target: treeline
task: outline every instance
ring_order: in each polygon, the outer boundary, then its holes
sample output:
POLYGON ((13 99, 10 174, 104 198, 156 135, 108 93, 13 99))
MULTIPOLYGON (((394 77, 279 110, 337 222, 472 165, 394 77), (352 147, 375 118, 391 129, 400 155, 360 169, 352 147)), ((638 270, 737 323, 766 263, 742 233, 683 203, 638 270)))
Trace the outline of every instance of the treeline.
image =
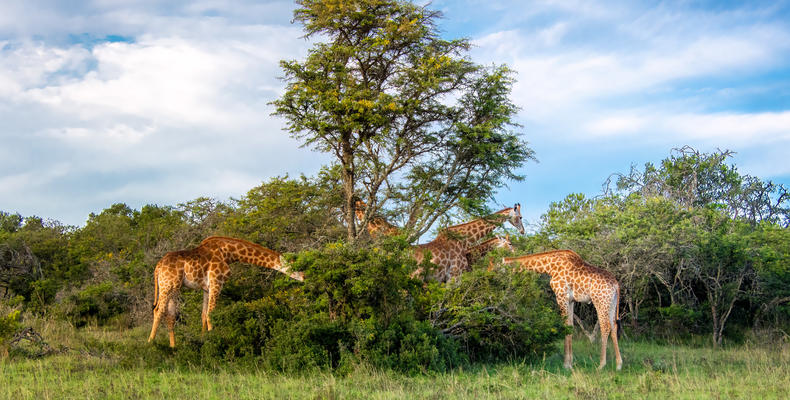
MULTIPOLYGON (((276 177, 227 203, 201 198, 176 206, 147 205, 138 211, 119 203, 89 217, 84 227, 69 227, 52 220, 0 213, 0 293, 5 338, 14 332, 8 326, 21 323, 17 312, 70 322, 75 326, 107 326, 123 330, 150 324, 153 293, 153 267, 166 252, 195 246, 208 235, 222 235, 243 238, 287 254, 295 268, 306 272, 306 283, 296 283, 272 271, 245 265, 234 265, 213 317, 216 329, 204 337, 200 332, 201 292, 183 289, 178 329, 180 348, 174 356, 185 364, 248 361, 277 370, 299 370, 311 367, 349 368, 360 362, 407 371, 441 370, 473 362, 537 356, 555 352, 554 343, 566 333, 545 277, 488 268, 502 253, 483 258, 462 278, 446 285, 412 279, 409 274, 418 267, 410 256, 406 236, 347 243, 340 190, 328 170, 315 177, 276 177)), ((651 165, 612 177, 603 194, 592 199, 576 193, 550 206, 535 232, 522 237, 511 236, 518 254, 561 248, 573 249, 589 262, 613 272, 622 285, 621 315, 627 337, 678 339, 707 335, 716 346, 725 340, 740 341, 750 329, 785 338, 790 321, 790 242, 788 196, 785 187, 741 174, 728 161, 729 152, 705 154, 686 148, 675 151, 658 166, 651 165)), ((590 333, 595 319, 591 307, 576 307, 581 328, 590 333)), ((150 361, 165 355, 164 341, 150 361)))

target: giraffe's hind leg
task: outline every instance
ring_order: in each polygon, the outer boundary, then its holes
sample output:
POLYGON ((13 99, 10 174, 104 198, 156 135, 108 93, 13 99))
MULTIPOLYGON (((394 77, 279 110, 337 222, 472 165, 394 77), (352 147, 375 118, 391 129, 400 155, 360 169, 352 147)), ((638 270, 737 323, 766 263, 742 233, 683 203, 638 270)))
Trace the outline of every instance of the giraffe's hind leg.
POLYGON ((564 367, 571 370, 573 362, 572 337, 573 337, 572 330, 573 326, 574 304, 572 296, 567 299, 566 312, 566 325, 571 327, 571 334, 566 335, 565 342, 565 348, 564 367))
POLYGON ((609 312, 609 316, 611 323, 611 336, 613 343, 614 353, 615 351, 616 369, 621 371, 622 365, 622 360, 619 348, 617 333, 619 328, 619 321, 615 317, 617 313, 619 306, 619 288, 615 293, 612 300, 612 307, 609 312))
POLYGON ((609 309, 608 305, 595 304, 596 309, 601 333, 601 352, 600 361, 598 369, 602 369, 606 365, 607 347, 609 334, 611 330, 611 322, 609 319, 609 309))
POLYGON ((622 369, 622 360, 619 348, 617 333, 617 324, 615 321, 615 326, 612 327, 610 334, 613 342, 613 346, 615 354, 616 362, 616 368, 618 371, 622 369))
POLYGON ((177 312, 177 306, 176 301, 174 296, 171 297, 168 302, 167 309, 167 322, 169 335, 170 347, 173 348, 175 347, 174 329, 177 312))
POLYGON ((159 291, 158 298, 158 302, 153 312, 153 320, 152 329, 147 342, 153 341, 155 337, 160 323, 162 318, 165 314, 167 310, 169 301, 170 301, 171 292, 170 288, 160 286, 159 291))

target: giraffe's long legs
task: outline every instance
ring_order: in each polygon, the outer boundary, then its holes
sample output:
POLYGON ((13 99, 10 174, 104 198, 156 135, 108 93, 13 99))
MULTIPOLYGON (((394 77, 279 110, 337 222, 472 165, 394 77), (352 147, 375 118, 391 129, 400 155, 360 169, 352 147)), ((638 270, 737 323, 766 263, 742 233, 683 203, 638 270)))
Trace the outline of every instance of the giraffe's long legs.
POLYGON ((211 323, 210 314, 216 306, 217 299, 221 290, 221 286, 218 282, 214 281, 211 285, 208 292, 208 303, 207 308, 205 312, 205 323, 208 331, 211 331, 213 328, 211 323))
POLYGON ((169 334, 170 346, 171 348, 175 347, 175 342, 174 331, 175 321, 177 313, 177 307, 175 297, 171 296, 167 304, 167 321, 169 334))
MULTIPOLYGON (((566 336, 565 341, 565 350, 564 367, 571 370, 573 362, 572 339, 572 332, 566 336)), ((574 303, 572 299, 572 293, 567 300, 566 323, 567 326, 573 327, 574 303)))
POLYGON ((606 364, 606 353, 609 334, 611 330, 611 322, 609 319, 609 308, 602 305, 594 304, 597 312, 598 320, 601 332, 601 352, 600 361, 598 369, 602 369, 606 364))
POLYGON ((209 292, 205 290, 203 292, 203 303, 201 316, 202 324, 202 332, 205 332, 207 329, 207 320, 208 322, 207 315, 208 306, 209 292))
POLYGON ((166 311, 171 294, 171 291, 167 288, 163 287, 160 285, 158 297, 158 302, 156 307, 154 311, 153 323, 151 332, 149 336, 148 342, 153 341, 156 335, 161 319, 164 315, 166 311))
POLYGON ((615 321, 615 325, 612 328, 610 333, 613 343, 615 353, 616 363, 616 369, 621 371, 622 367, 622 360, 619 348, 617 333, 618 328, 615 321))

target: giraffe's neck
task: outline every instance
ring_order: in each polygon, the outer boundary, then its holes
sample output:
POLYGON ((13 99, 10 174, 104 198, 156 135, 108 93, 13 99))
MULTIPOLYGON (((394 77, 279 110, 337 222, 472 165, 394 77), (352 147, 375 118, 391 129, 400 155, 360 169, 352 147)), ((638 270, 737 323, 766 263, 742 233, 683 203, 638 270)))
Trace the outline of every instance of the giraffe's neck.
POLYGON ((556 263, 554 266, 551 265, 550 260, 545 254, 535 254, 533 255, 528 255, 516 257, 507 257, 503 258, 503 263, 507 265, 514 262, 518 264, 517 270, 521 271, 525 270, 529 270, 554 276, 553 275, 558 272, 556 263))
POLYGON ((226 262, 238 262, 260 266, 278 271, 296 280, 303 281, 304 277, 303 272, 291 272, 283 261, 281 254, 275 251, 253 243, 239 239, 219 237, 211 237, 204 240, 200 245, 211 246, 215 246, 222 255, 226 262))
POLYGON ((490 239, 485 241, 478 245, 471 248, 470 253, 473 259, 480 257, 484 255, 495 248, 506 247, 507 245, 504 239, 497 237, 490 239))
MULTIPOLYGON (((390 223, 384 218, 372 215, 368 217, 367 228, 368 232, 373 236, 384 235, 391 236, 398 235, 401 229, 390 223)), ((366 207, 365 203, 361 201, 357 201, 356 206, 356 214, 357 220, 361 221, 364 219, 365 213, 364 208, 366 207)))
POLYGON ((484 218, 479 218, 466 223, 461 224, 448 227, 445 229, 453 234, 462 236, 463 239, 468 247, 470 248, 481 239, 489 234, 497 227, 499 223, 507 219, 506 215, 511 211, 511 208, 506 208, 484 218))

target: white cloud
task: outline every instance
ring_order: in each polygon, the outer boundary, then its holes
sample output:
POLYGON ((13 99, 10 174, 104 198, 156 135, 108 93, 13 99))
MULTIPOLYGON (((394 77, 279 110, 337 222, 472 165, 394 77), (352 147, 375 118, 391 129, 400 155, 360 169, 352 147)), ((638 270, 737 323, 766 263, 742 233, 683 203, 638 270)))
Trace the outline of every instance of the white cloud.
MULTIPOLYGON (((190 18, 157 14, 144 9, 109 7, 97 12, 103 26, 118 20, 121 32, 139 30, 130 41, 112 42, 102 41, 87 45, 21 37, 0 42, 0 119, 4 120, 0 135, 4 147, 0 154, 0 203, 4 211, 18 211, 25 215, 51 216, 73 224, 80 224, 89 212, 96 212, 114 202, 125 202, 138 207, 147 203, 172 204, 205 195, 225 199, 239 196, 269 176, 312 172, 325 161, 288 138, 279 119, 272 117, 268 102, 275 99, 281 89, 279 59, 302 58, 310 44, 302 39, 299 27, 239 23, 224 17, 190 18)), ((285 7, 280 3, 251 7, 250 12, 263 12, 277 6, 280 13, 290 13, 291 2, 285 7)), ((226 8, 218 10, 227 14, 242 14, 242 8, 226 8)), ((0 31, 11 29, 0 20, 0 31)), ((213 5, 204 3, 203 12, 213 5)))
MULTIPOLYGON (((282 131, 283 121, 273 117, 267 103, 281 94, 279 59, 302 59, 309 47, 299 26, 290 25, 292 0, 230 3, 215 0, 159 2, 155 1, 99 1, 69 5, 53 0, 10 0, 0 4, 0 138, 6 147, 0 149, 0 202, 4 210, 55 217, 69 223, 81 223, 89 211, 99 211, 113 202, 175 204, 201 195, 235 197, 269 176, 314 171, 326 158, 301 148, 282 131), (111 43, 101 39, 108 35, 122 35, 129 40, 111 43)), ((657 6, 546 1, 531 2, 463 0, 435 2, 450 11, 466 8, 467 37, 483 31, 474 41, 473 59, 479 63, 506 63, 518 72, 513 98, 522 109, 520 116, 543 164, 532 171, 563 178, 548 181, 555 200, 578 188, 560 187, 563 181, 598 183, 614 170, 602 158, 621 157, 624 165, 644 161, 633 155, 635 146, 650 147, 660 158, 671 148, 686 144, 754 150, 743 154, 768 154, 764 160, 749 156, 741 161, 767 174, 788 173, 784 156, 790 146, 790 111, 749 111, 726 107, 740 95, 771 97, 771 86, 763 82, 757 92, 747 83, 735 88, 717 82, 786 69, 790 53, 790 27, 767 8, 739 8, 724 11, 690 10, 683 4, 662 3, 657 6), (558 144, 571 142, 584 154, 555 154, 558 144), (582 171, 545 170, 550 165, 588 166, 582 171), (499 19, 481 22, 479 14, 499 19), (760 146, 770 147, 770 151, 759 153, 760 146), (697 80, 710 83, 690 85, 697 80)), ((512 198, 527 203, 518 186, 513 188, 512 198)))
POLYGON ((769 146, 779 143, 786 145, 790 142, 790 111, 771 112, 744 114, 726 113, 704 114, 684 114, 674 115, 665 119, 664 125, 667 131, 676 132, 681 136, 696 140, 701 140, 711 143, 721 143, 739 147, 763 145, 769 146))
POLYGON ((740 147, 770 145, 778 143, 787 144, 790 140, 790 111, 779 112, 737 113, 728 112, 703 114, 687 113, 677 113, 669 114, 652 112, 648 110, 636 110, 629 113, 622 113, 602 117, 591 121, 584 127, 586 132, 603 137, 609 136, 636 137, 648 135, 661 136, 678 142, 691 141, 711 146, 718 146, 740 147))

